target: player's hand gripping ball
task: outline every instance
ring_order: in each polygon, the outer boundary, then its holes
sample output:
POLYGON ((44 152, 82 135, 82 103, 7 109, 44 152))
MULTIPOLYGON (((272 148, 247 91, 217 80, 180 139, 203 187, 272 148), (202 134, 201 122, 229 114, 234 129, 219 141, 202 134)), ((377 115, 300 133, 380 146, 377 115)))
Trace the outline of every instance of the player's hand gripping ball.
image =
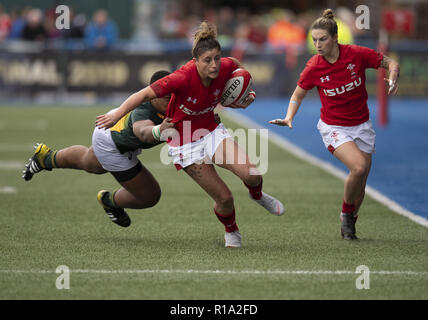
POLYGON ((222 106, 227 106, 233 104, 241 105, 252 89, 252 78, 250 74, 246 69, 239 68, 232 72, 231 77, 227 82, 223 90, 221 102, 222 106))

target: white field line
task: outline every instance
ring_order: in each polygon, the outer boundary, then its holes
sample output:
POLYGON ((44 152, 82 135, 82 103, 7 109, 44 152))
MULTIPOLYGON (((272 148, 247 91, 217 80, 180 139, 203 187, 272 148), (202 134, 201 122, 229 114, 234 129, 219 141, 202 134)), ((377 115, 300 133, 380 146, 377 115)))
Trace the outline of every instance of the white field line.
POLYGON ((34 150, 33 148, 35 143, 31 144, 23 144, 15 143, 17 144, 7 143, 0 143, 0 150, 5 150, 9 152, 19 152, 23 151, 25 152, 29 152, 29 156, 30 155, 32 150, 34 150))
POLYGON ((36 119, 32 120, 28 119, 25 119, 18 122, 16 122, 5 120, 0 120, 0 130, 6 130, 10 129, 21 130, 34 130, 45 131, 47 130, 49 125, 47 120, 45 119, 36 119))
POLYGON ((8 160, 0 160, 0 170, 16 170, 21 169, 23 170, 25 166, 25 162, 24 161, 8 160))
MULTIPOLYGON (((269 130, 269 140, 276 144, 278 146, 288 151, 303 160, 328 172, 344 181, 348 174, 331 164, 316 157, 300 148, 283 137, 269 130)), ((428 220, 404 208, 394 201, 375 189, 367 185, 366 188, 366 193, 379 202, 383 204, 393 211, 423 226, 428 227, 428 220)), ((253 121, 247 117, 231 109, 227 109, 224 113, 230 120, 238 123, 249 128, 267 129, 267 128, 253 121)))
POLYGON ((15 187, 9 186, 0 186, 0 194, 13 194, 17 193, 17 189, 15 187))
MULTIPOLYGON (((178 269, 174 270, 153 270, 147 269, 137 270, 106 270, 84 269, 70 269, 69 273, 94 274, 213 274, 228 275, 226 274, 235 275, 341 275, 362 274, 359 272, 348 270, 191 270, 182 270, 178 269)), ((428 271, 387 271, 389 270, 373 271, 369 270, 369 274, 386 275, 424 276, 428 276, 428 271)), ((0 273, 31 274, 47 274, 56 273, 56 270, 45 270, 32 269, 28 270, 0 270, 0 273)))

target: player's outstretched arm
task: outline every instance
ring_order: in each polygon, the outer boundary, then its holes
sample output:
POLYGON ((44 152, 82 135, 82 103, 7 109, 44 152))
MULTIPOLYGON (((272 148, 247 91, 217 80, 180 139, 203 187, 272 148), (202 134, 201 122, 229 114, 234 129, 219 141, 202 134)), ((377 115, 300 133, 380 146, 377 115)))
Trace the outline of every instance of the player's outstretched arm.
POLYGON ((380 66, 381 67, 389 71, 389 78, 383 80, 387 81, 389 86, 388 95, 394 95, 397 93, 398 89, 398 79, 400 71, 400 66, 398 62, 386 56, 384 56, 380 66))
POLYGON ((149 86, 133 94, 126 99, 121 105, 118 109, 113 112, 106 114, 97 116, 95 123, 98 128, 102 128, 106 129, 111 127, 125 115, 137 107, 142 103, 156 98, 156 94, 150 86, 149 86))
POLYGON ((289 103, 286 115, 287 116, 283 119, 276 119, 269 121, 269 123, 274 124, 281 126, 287 126, 292 129, 292 121, 300 106, 302 101, 307 93, 307 90, 304 89, 298 86, 297 86, 293 93, 289 103))
POLYGON ((133 125, 133 132, 142 142, 150 144, 154 144, 158 143, 161 139, 162 132, 168 129, 174 128, 176 124, 171 122, 172 118, 165 118, 161 124, 156 126, 151 120, 144 120, 136 121, 133 125))

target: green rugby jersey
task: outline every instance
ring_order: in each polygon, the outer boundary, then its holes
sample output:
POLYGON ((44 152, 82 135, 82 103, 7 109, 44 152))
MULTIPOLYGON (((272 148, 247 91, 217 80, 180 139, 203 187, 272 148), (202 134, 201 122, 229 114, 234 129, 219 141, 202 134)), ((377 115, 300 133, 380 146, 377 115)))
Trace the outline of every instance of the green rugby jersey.
POLYGON ((155 146, 163 142, 162 140, 155 144, 144 143, 137 137, 135 135, 133 131, 133 125, 136 121, 145 120, 151 120, 156 126, 162 123, 164 116, 154 108, 150 101, 142 104, 132 111, 127 114, 118 121, 114 126, 110 128, 112 138, 121 154, 122 153, 133 151, 137 149, 147 149, 155 146))

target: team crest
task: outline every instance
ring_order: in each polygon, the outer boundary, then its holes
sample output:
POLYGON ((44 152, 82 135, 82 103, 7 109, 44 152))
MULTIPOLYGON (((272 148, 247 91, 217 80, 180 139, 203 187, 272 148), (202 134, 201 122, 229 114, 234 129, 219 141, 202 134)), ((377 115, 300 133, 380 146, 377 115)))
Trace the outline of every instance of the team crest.
POLYGON ((347 68, 351 73, 351 78, 355 78, 357 75, 355 71, 354 72, 355 64, 349 63, 347 68))
POLYGON ((337 131, 333 131, 331 135, 331 138, 334 139, 335 142, 337 143, 339 140, 339 133, 337 131))

